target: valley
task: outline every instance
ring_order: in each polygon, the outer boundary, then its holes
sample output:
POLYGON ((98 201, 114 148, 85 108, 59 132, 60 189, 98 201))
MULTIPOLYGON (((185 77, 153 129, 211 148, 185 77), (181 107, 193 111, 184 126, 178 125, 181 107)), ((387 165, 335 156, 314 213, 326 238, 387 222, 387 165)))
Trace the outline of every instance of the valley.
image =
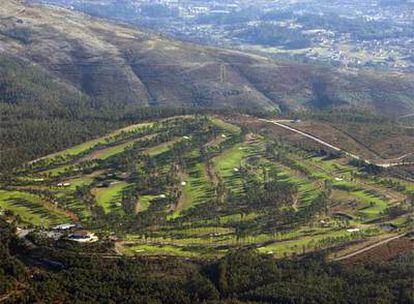
POLYGON ((414 97, 412 8, 413 0, 326 1, 164 0, 0 0, 0 304, 58 303, 239 304, 267 303, 370 304, 413 303, 414 187, 414 97))

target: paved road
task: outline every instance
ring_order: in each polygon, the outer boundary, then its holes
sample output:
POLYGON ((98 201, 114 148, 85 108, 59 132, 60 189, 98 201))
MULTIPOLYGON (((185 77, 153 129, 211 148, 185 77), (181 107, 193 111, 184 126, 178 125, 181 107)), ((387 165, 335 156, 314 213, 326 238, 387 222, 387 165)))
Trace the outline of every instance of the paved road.
POLYGON ((414 116, 414 113, 409 113, 411 114, 404 115, 399 118, 402 119, 400 118, 405 118, 409 117, 414 116))
POLYGON ((374 244, 356 251, 354 252, 341 257, 335 258, 334 257, 333 261, 339 261, 347 259, 353 257, 362 253, 368 251, 377 247, 385 244, 394 240, 405 236, 407 234, 405 233, 404 233, 387 239, 374 244))
MULTIPOLYGON (((379 167, 388 168, 388 167, 399 166, 404 165, 411 164, 413 163, 408 163, 399 161, 387 162, 387 160, 383 160, 382 162, 377 162, 377 163, 366 160, 359 156, 342 149, 342 148, 333 145, 317 137, 310 134, 286 125, 282 122, 290 122, 290 120, 278 120, 258 119, 264 122, 271 123, 278 126, 296 133, 308 138, 321 144, 336 151, 341 152, 350 157, 358 160, 362 160, 369 164, 373 164, 379 167)), ((414 153, 408 153, 410 154, 403 155, 402 158, 409 156, 414 153)), ((401 159, 401 157, 396 159, 397 160, 401 159)))

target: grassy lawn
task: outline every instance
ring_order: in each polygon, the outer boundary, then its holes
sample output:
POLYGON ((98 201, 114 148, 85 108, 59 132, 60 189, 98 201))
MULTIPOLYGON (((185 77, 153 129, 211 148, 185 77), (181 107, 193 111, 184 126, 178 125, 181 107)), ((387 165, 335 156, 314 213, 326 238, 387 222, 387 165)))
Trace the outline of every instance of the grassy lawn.
MULTIPOLYGON (((174 212, 169 218, 175 218, 179 216, 181 212, 190 208, 198 204, 205 202, 210 199, 212 195, 211 191, 210 182, 207 176, 205 164, 201 163, 197 163, 189 169, 186 175, 186 185, 181 188, 183 193, 177 208, 174 212)), ((196 157, 199 153, 198 151, 194 151, 191 153, 192 157, 196 157)))
POLYGON ((319 193, 319 189, 314 183, 304 176, 296 171, 285 166, 277 163, 272 163, 269 161, 263 159, 263 164, 268 168, 274 168, 277 172, 276 180, 282 182, 288 183, 294 185, 298 186, 299 200, 300 206, 304 206, 310 203, 313 199, 317 197, 319 193))
POLYGON ((93 182, 96 175, 97 174, 91 174, 89 175, 85 175, 78 178, 71 179, 66 182, 69 182, 70 184, 71 185, 67 188, 71 190, 76 190, 77 187, 81 187, 84 186, 89 185, 93 182))
POLYGON ((127 141, 129 142, 121 143, 123 144, 113 146, 94 152, 93 158, 96 159, 101 159, 103 160, 115 155, 119 154, 123 152, 124 152, 127 147, 132 146, 133 142, 134 141, 127 141))
POLYGON ((217 173, 223 180, 228 189, 238 192, 241 190, 242 184, 242 179, 239 172, 237 171, 240 166, 243 166, 243 160, 247 157, 255 155, 259 153, 261 147, 260 144, 254 144, 250 145, 244 144, 238 144, 225 151, 221 154, 213 158, 213 162, 214 168, 217 173))
POLYGON ((150 127, 154 124, 152 123, 142 123, 140 124, 132 125, 115 131, 103 137, 87 141, 83 143, 64 150, 50 156, 58 156, 67 155, 74 156, 84 152, 88 150, 94 146, 100 143, 104 143, 111 140, 111 138, 120 134, 123 132, 130 132, 137 131, 142 128, 145 127, 150 127))
POLYGON ((57 224, 66 222, 71 220, 65 215, 64 212, 54 207, 54 206, 45 204, 38 196, 24 192, 14 191, 6 191, 0 190, 0 208, 11 211, 20 216, 23 222, 38 226, 42 225, 46 227, 57 224))
POLYGON ((236 126, 236 125, 225 122, 223 120, 216 118, 211 118, 211 122, 222 129, 223 129, 228 132, 234 134, 239 134, 241 131, 240 127, 236 126))
POLYGON ((139 197, 137 206, 136 210, 138 214, 138 212, 143 212, 147 210, 151 203, 157 196, 151 195, 144 195, 139 197))
POLYGON ((181 139, 175 139, 150 148, 144 150, 144 153, 148 154, 149 156, 154 157, 161 154, 166 152, 170 150, 172 145, 178 142, 181 139))
POLYGON ((216 226, 214 227, 195 227, 197 228, 175 229, 170 232, 169 230, 170 235, 171 234, 182 235, 185 235, 185 237, 198 237, 206 235, 215 234, 229 234, 234 233, 234 229, 233 228, 221 227, 216 226))
POLYGON ((136 255, 149 256, 158 255, 177 256, 193 258, 199 257, 201 255, 197 252, 186 250, 185 248, 168 245, 164 245, 136 244, 138 245, 125 246, 123 252, 128 255, 136 255))
POLYGON ((41 174, 46 175, 51 175, 53 177, 59 176, 60 175, 66 171, 70 171, 72 166, 73 165, 64 165, 56 168, 41 172, 41 174))
POLYGON ((120 211, 122 206, 116 205, 121 203, 121 192, 129 185, 124 182, 119 182, 110 185, 109 187, 103 188, 97 188, 93 189, 93 193, 95 196, 97 204, 103 207, 106 213, 120 211))
POLYGON ((364 209, 360 209, 359 212, 363 217, 367 217, 369 219, 375 218, 380 216, 381 214, 388 206, 387 202, 366 191, 354 191, 351 195, 359 199, 362 204, 364 205, 364 209))
MULTIPOLYGON (((149 172, 153 185, 139 193, 162 194, 168 195, 178 188, 182 193, 177 206, 170 206, 169 202, 161 200, 159 195, 138 195, 135 210, 144 220, 123 230, 116 230, 123 239, 119 244, 127 255, 171 255, 191 258, 217 256, 228 250, 249 245, 277 257, 314 250, 318 247, 327 247, 350 241, 350 237, 366 237, 373 227, 379 227, 378 223, 371 220, 381 217, 388 206, 404 200, 403 192, 414 191, 414 186, 406 182, 401 182, 405 187, 389 189, 380 178, 363 176, 359 170, 348 165, 346 158, 324 159, 297 147, 288 148, 282 141, 274 147, 279 154, 272 157, 265 153, 265 147, 273 148, 273 140, 264 131, 262 135, 246 132, 244 140, 239 136, 242 132, 240 127, 217 118, 210 118, 217 134, 206 133, 206 137, 190 129, 182 133, 184 126, 176 121, 163 125, 162 120, 158 123, 133 125, 116 131, 104 137, 92 140, 58 153, 62 155, 79 155, 74 158, 66 157, 53 163, 48 160, 45 168, 35 167, 34 171, 27 170, 28 175, 44 177, 43 181, 26 177, 18 184, 13 180, 16 191, 0 190, 0 207, 13 211, 22 218, 23 223, 48 226, 71 221, 68 217, 76 215, 84 224, 92 220, 89 193, 76 192, 77 187, 89 186, 98 206, 102 206, 104 212, 129 223, 136 220, 136 213, 125 214, 122 205, 122 192, 132 186, 131 181, 141 181, 140 174, 134 175, 133 165, 140 172, 149 172), (250 182, 262 186, 266 178, 272 179, 283 187, 290 185, 297 187, 298 193, 293 194, 292 206, 296 212, 310 204, 324 189, 325 185, 332 185, 329 207, 330 211, 327 215, 321 210, 306 222, 300 222, 290 228, 273 219, 273 215, 288 209, 282 201, 278 206, 259 204, 252 210, 244 198, 243 182, 250 182), (92 161, 96 159, 104 160, 121 153, 135 142, 145 141, 135 154, 118 160, 114 157, 109 161, 92 161), (60 208, 36 195, 27 193, 28 189, 48 192, 60 208), (354 219, 345 222, 329 215, 342 212, 348 214, 354 219), (172 150, 173 145, 180 142, 185 143, 178 158, 172 150), (140 128, 154 126, 153 134, 141 136, 140 128), (346 231, 345 226, 360 228, 363 233, 352 234, 346 231), (66 170, 72 173, 60 179, 47 178, 46 173, 56 177, 66 170), (218 201, 214 202, 214 185, 221 191, 223 182, 225 190, 219 192, 218 201), (201 155, 211 155, 211 168, 205 166, 210 164, 201 155), (69 187, 57 187, 58 182, 69 182, 69 187), (109 187, 98 187, 94 183, 95 179, 109 187), (181 128, 160 136, 168 128, 181 128), (107 145, 92 149, 98 142, 107 145), (113 182, 117 175, 121 181, 113 182), (85 165, 85 170, 77 170, 85 165), (235 207, 230 208, 230 201, 235 207)), ((392 220, 402 226, 405 218, 392 220)))
POLYGON ((118 135, 122 133, 123 132, 134 132, 139 130, 145 127, 151 127, 155 124, 153 122, 150 122, 146 123, 142 123, 131 125, 113 132, 108 135, 107 137, 110 137, 118 135))
POLYGON ((58 155, 70 155, 72 156, 77 155, 88 150, 97 144, 105 142, 104 138, 101 138, 97 139, 91 140, 81 144, 62 151, 57 154, 58 155))
POLYGON ((267 246, 258 248, 259 252, 266 253, 270 254, 276 257, 280 258, 286 255, 299 254, 303 253, 303 247, 305 247, 306 251, 313 250, 313 247, 309 248, 311 242, 316 243, 314 242, 320 241, 326 238, 338 237, 350 235, 350 233, 345 230, 339 230, 335 231, 328 231, 324 234, 322 234, 311 236, 300 237, 294 240, 281 242, 276 242, 267 246))
POLYGON ((353 209, 353 215, 361 217, 361 220, 368 220, 380 217, 382 212, 387 208, 389 204, 384 200, 375 195, 375 194, 363 189, 357 189, 349 191, 339 190, 333 191, 333 198, 338 201, 347 202, 355 202, 356 204, 353 209))

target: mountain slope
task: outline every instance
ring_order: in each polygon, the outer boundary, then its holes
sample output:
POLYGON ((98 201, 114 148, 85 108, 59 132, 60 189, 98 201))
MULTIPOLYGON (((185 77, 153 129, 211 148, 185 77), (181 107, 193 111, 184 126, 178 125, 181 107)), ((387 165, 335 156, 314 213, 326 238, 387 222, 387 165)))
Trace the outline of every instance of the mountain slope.
POLYGON ((40 66, 44 72, 58 79, 61 83, 90 97, 98 107, 105 105, 189 105, 274 108, 293 109, 312 106, 321 107, 354 104, 370 108, 382 113, 397 115, 414 110, 414 77, 405 75, 350 73, 323 67, 285 62, 277 62, 256 56, 180 42, 123 25, 117 25, 59 8, 40 6, 28 6, 14 0, 4 0, 0 9, 0 49, 8 56, 13 55, 40 66))
POLYGON ((196 106, 206 108, 231 107, 237 109, 245 108, 258 111, 279 109, 286 111, 314 108, 341 107, 363 108, 365 112, 376 112, 394 117, 414 112, 414 75, 353 73, 320 66, 274 61, 259 56, 176 41, 156 34, 119 24, 115 24, 60 8, 36 5, 31 6, 16 0, 2 0, 0 8, 0 171, 6 171, 22 163, 79 143, 127 123, 145 117, 158 105, 168 109, 167 113, 152 113, 151 117, 178 114, 181 110, 171 114, 171 108, 196 106))

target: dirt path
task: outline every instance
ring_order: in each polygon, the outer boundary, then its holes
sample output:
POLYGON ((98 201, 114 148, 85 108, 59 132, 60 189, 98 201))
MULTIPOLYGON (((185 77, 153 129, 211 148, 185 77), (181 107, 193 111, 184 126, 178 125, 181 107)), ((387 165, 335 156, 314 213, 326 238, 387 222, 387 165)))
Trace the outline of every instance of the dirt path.
MULTIPOLYGON (((170 212, 180 211, 185 203, 189 198, 188 197, 184 190, 185 185, 179 184, 179 188, 181 192, 180 196, 176 204, 172 203, 169 209, 169 213, 170 212)), ((187 183, 189 179, 189 177, 187 173, 181 168, 177 167, 179 180, 180 183, 184 182, 187 183)))
POLYGON ((398 239, 405 236, 407 234, 405 233, 403 234, 397 235, 381 241, 372 245, 368 246, 351 253, 341 257, 335 258, 334 257, 333 261, 339 261, 347 259, 355 256, 365 252, 373 249, 379 246, 383 245, 396 239, 398 239))
MULTIPOLYGON (((314 141, 335 151, 344 153, 348 156, 357 160, 362 160, 369 164, 373 164, 379 167, 387 168, 397 166, 411 164, 413 163, 406 163, 402 162, 397 157, 396 161, 384 160, 380 162, 373 162, 366 160, 359 156, 349 152, 331 144, 330 144, 323 140, 317 137, 289 126, 282 123, 288 120, 278 120, 258 119, 263 122, 271 123, 278 126, 306 137, 314 141)), ((402 156, 405 158, 407 155, 402 156)))

